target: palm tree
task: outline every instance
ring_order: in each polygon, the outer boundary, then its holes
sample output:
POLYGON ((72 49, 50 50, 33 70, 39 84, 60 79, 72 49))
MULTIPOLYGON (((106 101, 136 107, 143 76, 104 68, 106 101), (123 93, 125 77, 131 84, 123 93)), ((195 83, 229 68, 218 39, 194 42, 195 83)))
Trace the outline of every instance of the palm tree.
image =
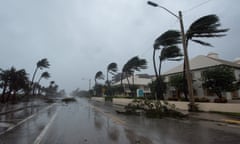
POLYGON ((26 88, 28 85, 29 81, 27 75, 28 75, 24 69, 18 70, 17 71, 14 67, 10 67, 12 68, 8 70, 1 70, 0 77, 1 81, 1 85, 3 89, 2 95, 1 98, 2 103, 3 102, 7 102, 9 99, 12 93, 13 93, 13 95, 12 100, 16 100, 16 95, 17 91, 26 89, 26 88), (7 96, 5 100, 5 95, 7 96))
POLYGON ((95 75, 95 79, 94 77, 95 81, 95 86, 97 84, 97 80, 103 80, 104 78, 103 72, 102 71, 98 71, 95 75))
POLYGON ((34 94, 34 87, 33 84, 34 86, 34 81, 36 74, 39 68, 41 70, 44 68, 49 68, 50 65, 47 59, 48 58, 44 58, 42 59, 37 62, 35 70, 32 78, 31 85, 31 86, 33 90, 32 91, 33 96, 34 94))
MULTIPOLYGON (((43 72, 39 78, 37 83, 38 87, 38 95, 40 92, 41 87, 40 82, 42 78, 46 79, 50 78, 50 72, 49 74, 46 70, 45 72, 43 72)), ((34 89, 35 89, 35 88, 34 87, 34 89)))
MULTIPOLYGON (((97 91, 97 80, 103 80, 104 78, 104 76, 102 71, 98 71, 95 75, 95 79, 94 77, 95 81, 95 91, 97 91)), ((101 93, 100 90, 99 92, 101 93)))
POLYGON ((38 80, 38 83, 39 85, 42 78, 46 79, 50 78, 50 73, 49 73, 46 71, 42 73, 38 80))
MULTIPOLYGON (((230 29, 220 29, 219 27, 221 26, 220 21, 217 15, 211 14, 212 15, 207 15, 200 18, 193 22, 190 26, 185 35, 186 35, 186 48, 188 48, 188 44, 190 40, 196 43, 200 44, 204 46, 213 46, 209 43, 198 39, 201 38, 209 38, 218 37, 222 37, 226 35, 225 32, 226 32, 230 29)), ((194 100, 195 99, 191 98, 191 105, 194 106, 194 100)), ((184 62, 184 80, 185 78, 185 60, 184 62)), ((187 84, 186 82, 186 84, 185 87, 187 84)))
POLYGON ((173 61, 182 60, 178 58, 181 56, 182 56, 180 49, 177 45, 182 42, 181 41, 180 32, 175 30, 168 30, 157 38, 154 43, 153 48, 153 62, 155 74, 157 81, 156 87, 157 95, 158 98, 163 99, 163 94, 161 88, 161 74, 162 62, 166 60, 171 60, 173 61), (157 71, 156 58, 155 59, 156 52, 157 50, 161 50, 159 58, 159 66, 157 71))
POLYGON ((219 29, 220 25, 221 26, 218 16, 217 16, 213 14, 211 15, 204 16, 200 18, 191 24, 189 28, 186 33, 186 44, 188 48, 188 44, 189 40, 190 40, 199 44, 206 46, 212 46, 210 43, 202 41, 203 40, 195 39, 196 38, 208 38, 217 37, 221 37, 226 35, 225 32, 226 32, 230 29, 219 29))
POLYGON ((108 75, 109 73, 113 75, 115 75, 115 74, 117 71, 118 70, 117 65, 117 64, 113 62, 109 64, 107 68, 107 81, 108 93, 109 93, 111 88, 109 87, 111 87, 110 84, 109 78, 108 75))
POLYGON ((32 79, 31 84, 33 84, 36 74, 39 68, 41 70, 44 68, 49 68, 50 65, 48 60, 46 59, 48 58, 44 58, 40 60, 39 60, 36 65, 36 66, 32 79))
POLYGON ((0 73, 0 83, 1 81, 0 86, 3 90, 2 89, 1 102, 5 102, 5 96, 9 82, 9 78, 10 80, 9 75, 10 71, 8 70, 2 70, 1 68, 0 73))
POLYGON ((146 69, 147 67, 147 61, 145 59, 141 59, 137 56, 134 57, 127 61, 128 62, 124 65, 122 69, 121 84, 122 85, 123 74, 124 76, 125 74, 128 84, 128 86, 131 92, 133 93, 133 90, 131 89, 129 81, 128 76, 132 75, 133 79, 133 85, 132 85, 134 88, 134 73, 135 71, 139 71, 143 69, 146 69))

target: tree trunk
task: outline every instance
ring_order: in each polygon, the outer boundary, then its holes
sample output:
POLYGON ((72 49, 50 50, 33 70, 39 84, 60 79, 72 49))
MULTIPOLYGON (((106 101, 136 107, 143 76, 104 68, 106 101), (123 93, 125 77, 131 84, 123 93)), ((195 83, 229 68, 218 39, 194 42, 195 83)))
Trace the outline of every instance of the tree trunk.
POLYGON ((156 64, 155 57, 156 50, 154 48, 153 55, 153 62, 154 70, 156 78, 156 84, 155 89, 157 94, 157 98, 160 98, 160 93, 159 84, 160 86, 159 80, 159 76, 157 70, 156 64))

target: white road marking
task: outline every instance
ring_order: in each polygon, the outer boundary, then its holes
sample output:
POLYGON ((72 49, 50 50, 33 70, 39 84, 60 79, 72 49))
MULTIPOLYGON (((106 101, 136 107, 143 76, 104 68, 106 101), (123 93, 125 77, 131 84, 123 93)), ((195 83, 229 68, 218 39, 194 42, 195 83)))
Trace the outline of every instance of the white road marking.
POLYGON ((10 127, 6 130, 0 133, 0 135, 5 134, 7 132, 8 132, 22 124, 28 120, 31 119, 36 116, 41 112, 46 110, 52 107, 54 104, 52 104, 47 107, 39 111, 39 113, 36 113, 28 117, 17 123, 17 124, 10 127))
POLYGON ((35 140, 33 144, 40 144, 42 140, 42 139, 51 125, 55 119, 59 110, 58 108, 57 110, 54 114, 49 122, 44 128, 37 138, 35 140))

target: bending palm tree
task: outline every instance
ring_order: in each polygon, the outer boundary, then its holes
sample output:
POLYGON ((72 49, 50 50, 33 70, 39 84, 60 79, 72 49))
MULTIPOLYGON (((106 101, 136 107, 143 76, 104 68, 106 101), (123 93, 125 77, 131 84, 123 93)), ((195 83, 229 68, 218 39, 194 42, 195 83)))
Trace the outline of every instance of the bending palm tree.
POLYGON ((98 71, 95 75, 95 86, 97 84, 97 80, 103 80, 104 78, 103 72, 102 71, 98 71))
POLYGON ((180 43, 181 43, 180 32, 173 30, 168 30, 168 31, 164 33, 155 40, 153 47, 154 48, 153 53, 153 62, 155 74, 157 82, 156 89, 158 98, 163 99, 163 95, 161 87, 161 70, 162 62, 166 60, 175 60, 173 61, 182 60, 178 58, 182 55, 178 46, 176 45, 180 43), (156 51, 161 49, 161 50, 159 58, 159 66, 157 71, 156 61, 155 54, 156 56, 156 51))
POLYGON ((132 58, 123 66, 121 80, 121 86, 122 84, 123 75, 125 75, 127 80, 129 89, 133 95, 133 90, 130 86, 130 85, 129 81, 128 76, 131 75, 133 76, 133 86, 134 88, 134 71, 140 71, 142 69, 146 69, 147 67, 147 63, 145 59, 141 59, 137 56, 136 56, 132 58))
MULTIPOLYGON (((41 87, 40 82, 42 79, 42 78, 46 79, 50 78, 50 72, 49 74, 46 70, 46 72, 43 72, 39 78, 37 83, 38 85, 38 95, 40 92, 41 87)), ((35 88, 34 87, 34 89, 35 89, 35 88)))
MULTIPOLYGON (((219 29, 220 25, 221 26, 218 16, 214 15, 208 15, 200 18, 191 24, 185 35, 186 35, 186 48, 188 48, 188 44, 190 40, 204 46, 213 46, 209 43, 198 39, 199 38, 206 38, 221 37, 226 35, 225 32, 226 32, 230 29, 219 29)), ((194 100, 195 99, 191 98, 191 106, 194 106, 194 100)), ((184 62, 184 80, 185 78, 185 60, 184 62)), ((191 107, 190 110, 193 110, 191 107)), ((186 82, 186 84, 185 87, 187 84, 186 82)))
POLYGON ((47 59, 45 58, 40 60, 39 60, 36 65, 36 66, 32 79, 31 84, 33 84, 36 74, 39 68, 40 69, 42 70, 44 68, 49 68, 50 65, 47 59))
MULTIPOLYGON (((97 89, 97 79, 102 80, 104 79, 104 76, 102 71, 98 71, 95 75, 95 92, 97 89)), ((100 93, 101 93, 101 92, 100 91, 100 93)))
POLYGON ((218 16, 214 15, 208 15, 200 18, 191 24, 191 25, 188 30, 186 34, 186 43, 187 47, 188 45, 189 40, 190 40, 199 44, 206 46, 213 46, 209 43, 205 42, 201 40, 195 39, 196 38, 203 38, 220 37, 224 36, 227 34, 223 34, 229 30, 230 29, 219 29, 219 28, 221 25, 219 21, 219 20, 218 16))
POLYGON ((50 78, 50 72, 49 74, 46 70, 46 72, 43 72, 39 78, 38 81, 38 83, 39 85, 42 78, 46 79, 50 78))
POLYGON ((109 73, 113 75, 117 72, 118 68, 117 69, 117 64, 113 62, 114 63, 110 63, 107 68, 107 82, 108 90, 109 92, 111 88, 110 87, 110 82, 108 78, 108 75, 109 73))
POLYGON ((32 79, 31 84, 31 88, 33 89, 32 92, 33 96, 34 94, 34 81, 36 74, 39 68, 40 70, 44 68, 49 68, 50 65, 47 59, 45 58, 40 60, 39 60, 36 65, 36 66, 32 79))

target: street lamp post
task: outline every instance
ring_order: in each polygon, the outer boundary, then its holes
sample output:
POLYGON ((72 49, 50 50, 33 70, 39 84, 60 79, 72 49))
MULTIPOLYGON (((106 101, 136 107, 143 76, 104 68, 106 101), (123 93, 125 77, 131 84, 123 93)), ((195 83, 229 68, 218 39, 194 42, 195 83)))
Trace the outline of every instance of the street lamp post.
POLYGON ((183 12, 179 11, 178 15, 175 14, 166 8, 162 6, 158 5, 158 4, 151 1, 146 2, 150 5, 154 7, 158 7, 163 9, 165 10, 172 15, 178 19, 180 23, 181 34, 182 38, 182 42, 184 54, 185 70, 186 77, 187 81, 188 90, 190 101, 190 105, 189 110, 193 110, 194 106, 193 90, 192 83, 192 78, 190 70, 188 54, 187 49, 186 43, 186 39, 184 29, 183 21, 182 17, 182 13, 183 12))

